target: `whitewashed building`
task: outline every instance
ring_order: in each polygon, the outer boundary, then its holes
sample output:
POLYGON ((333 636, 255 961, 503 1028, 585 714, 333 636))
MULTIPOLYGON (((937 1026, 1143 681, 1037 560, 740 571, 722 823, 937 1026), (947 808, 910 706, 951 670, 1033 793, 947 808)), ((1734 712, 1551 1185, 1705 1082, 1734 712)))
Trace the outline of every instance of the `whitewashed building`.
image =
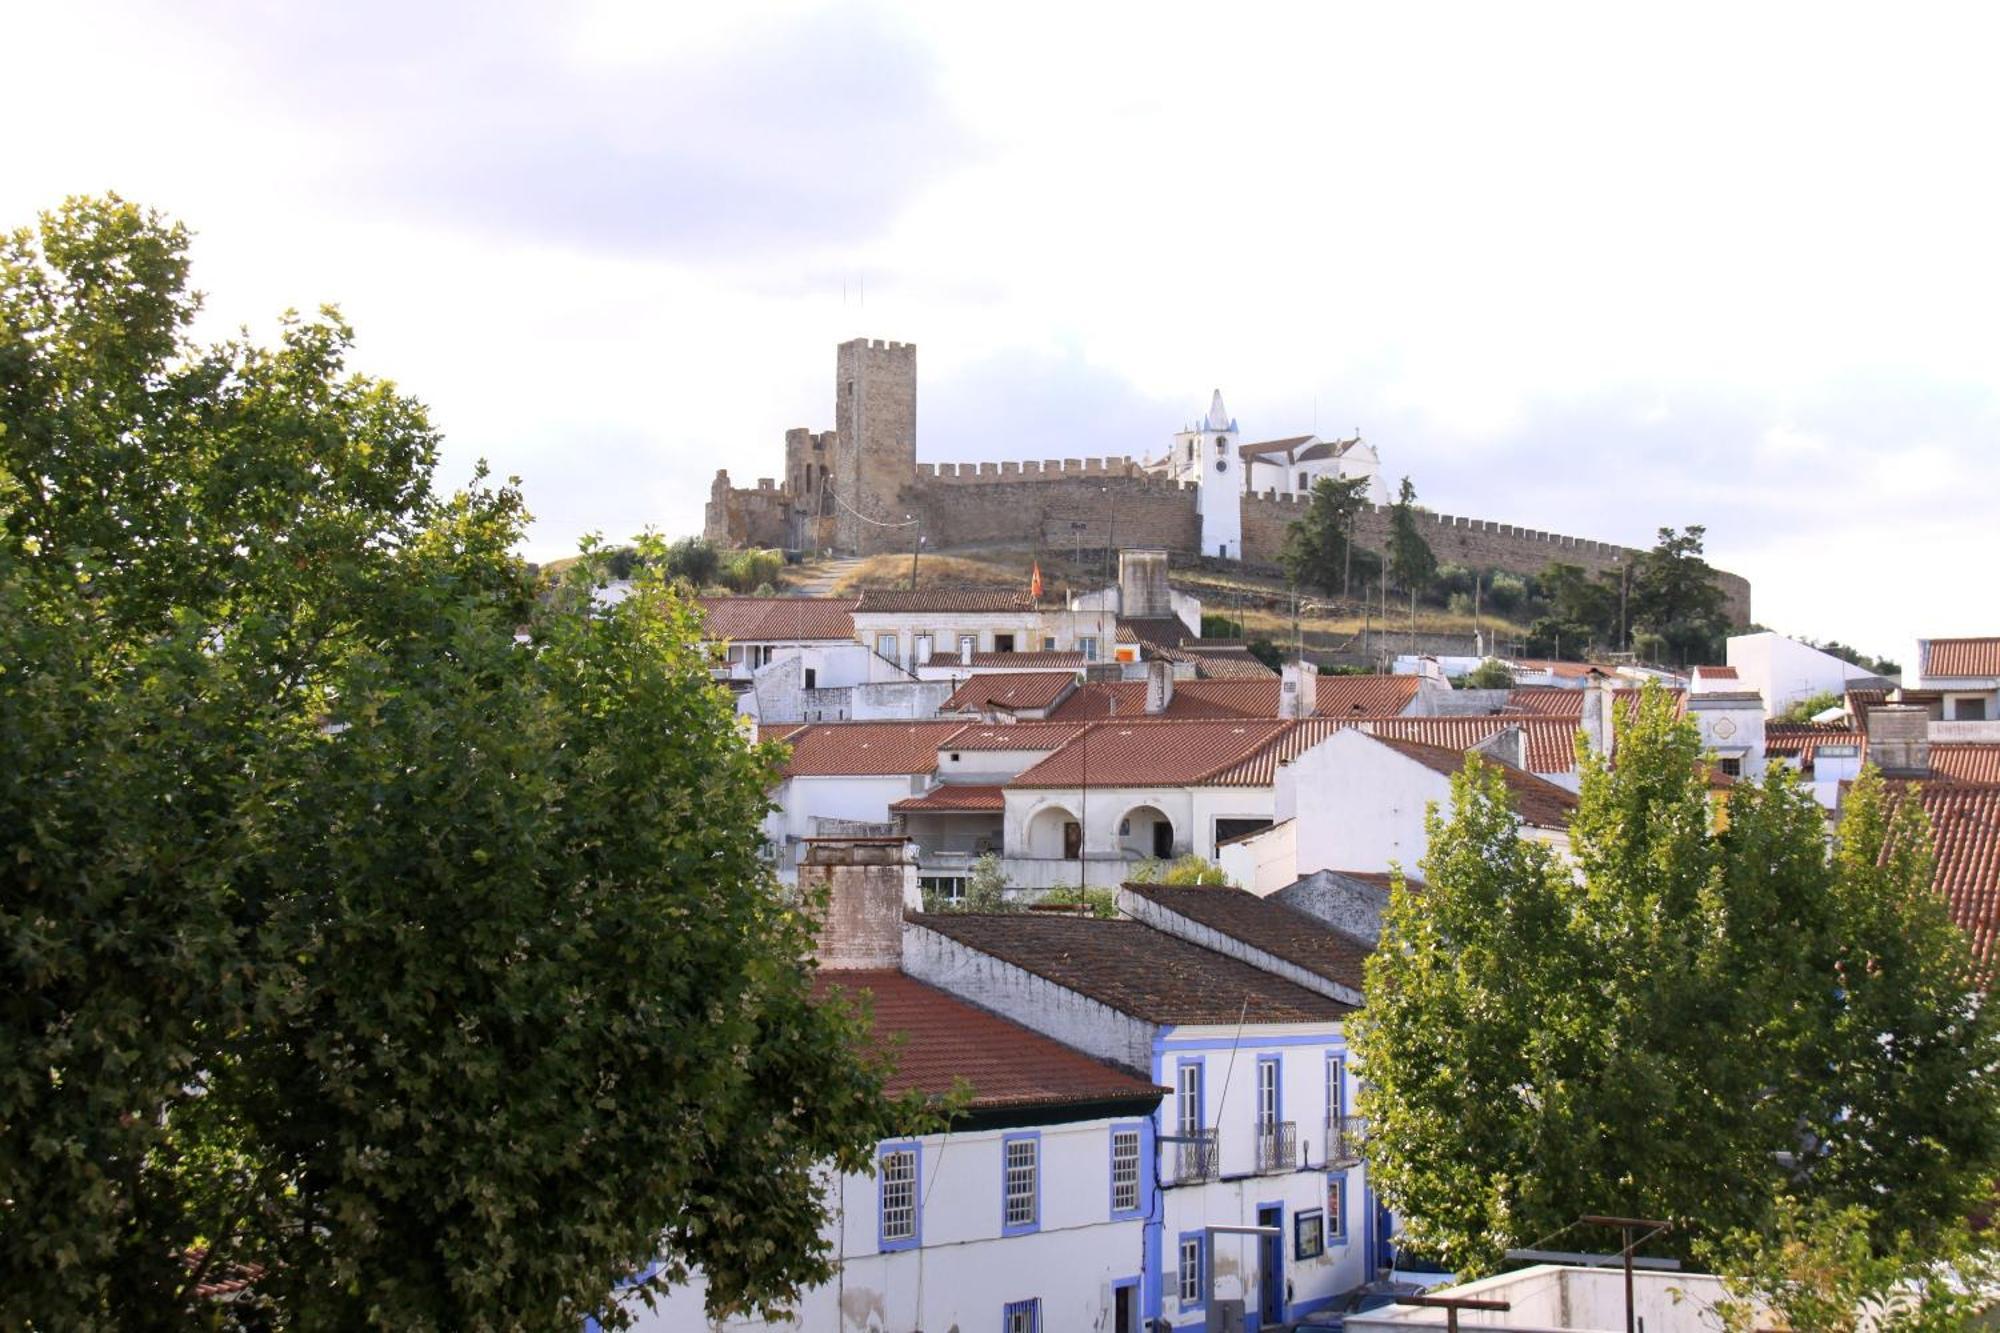
POLYGON ((1883 683, 1869 670, 1772 631, 1730 636, 1726 642, 1726 662, 1736 672, 1737 688, 1757 691, 1762 697, 1768 717, 1783 714, 1798 702, 1820 695, 1842 696, 1852 686, 1883 683))

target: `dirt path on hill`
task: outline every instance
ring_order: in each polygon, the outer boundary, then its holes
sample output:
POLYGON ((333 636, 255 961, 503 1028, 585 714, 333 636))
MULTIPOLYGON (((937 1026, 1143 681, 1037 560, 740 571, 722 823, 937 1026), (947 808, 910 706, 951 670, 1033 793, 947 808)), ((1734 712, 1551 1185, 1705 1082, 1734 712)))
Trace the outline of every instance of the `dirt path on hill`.
POLYGON ((862 558, 844 558, 828 561, 816 567, 812 573, 802 578, 790 590, 799 596, 830 596, 836 585, 849 573, 864 562, 862 558))

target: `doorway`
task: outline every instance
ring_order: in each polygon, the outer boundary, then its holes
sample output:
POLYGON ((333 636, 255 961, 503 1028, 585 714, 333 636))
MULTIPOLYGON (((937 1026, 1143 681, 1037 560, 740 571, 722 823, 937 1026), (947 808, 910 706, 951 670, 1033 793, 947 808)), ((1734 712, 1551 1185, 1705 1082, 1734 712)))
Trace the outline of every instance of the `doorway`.
POLYGON ((1174 831, 1172 825, 1163 819, 1152 825, 1152 854, 1154 858, 1163 860, 1169 858, 1172 853, 1174 831))
POLYGON ((1138 1301, 1138 1286, 1136 1280, 1129 1280, 1115 1286, 1113 1291, 1114 1303, 1112 1329, 1114 1333, 1140 1333, 1138 1301))
POLYGON ((1260 1236, 1260 1297, 1259 1308, 1261 1324, 1268 1327, 1284 1318, 1284 1298, 1282 1205, 1260 1205, 1257 1211, 1257 1226, 1277 1229, 1279 1234, 1260 1236))

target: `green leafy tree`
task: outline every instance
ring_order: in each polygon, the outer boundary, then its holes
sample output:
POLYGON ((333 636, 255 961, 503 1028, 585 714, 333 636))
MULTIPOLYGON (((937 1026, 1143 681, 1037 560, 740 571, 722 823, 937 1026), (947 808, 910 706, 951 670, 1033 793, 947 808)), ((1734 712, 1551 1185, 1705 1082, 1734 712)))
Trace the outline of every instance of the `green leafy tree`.
POLYGON ((1365 583, 1379 565, 1378 558, 1355 547, 1353 540, 1355 518, 1367 505, 1367 479, 1321 477, 1312 486, 1305 515, 1288 525, 1280 560, 1293 585, 1328 595, 1350 595, 1354 577, 1359 574, 1365 583))
POLYGON ((1779 720, 1794 723, 1810 722, 1815 716, 1830 709, 1842 707, 1843 699, 1841 695, 1828 691, 1812 695, 1795 702, 1784 711, 1779 720))
POLYGON ((419 403, 344 366, 351 335, 335 314, 285 321, 276 347, 190 342, 185 230, 111 197, 73 201, 0 245, 0 1327, 141 1329, 211 1325, 194 1291, 203 1279, 253 1271, 268 1328, 571 1329, 606 1306, 610 1285, 658 1257, 662 1282, 703 1269, 716 1310, 765 1308, 831 1273, 818 1171, 868 1169, 874 1140, 902 1124, 852 1015, 813 1004, 805 956, 814 904, 785 899, 757 855, 775 751, 745 744, 726 696, 709 685, 696 616, 657 574, 658 544, 644 544, 634 597, 596 614, 589 591, 605 572, 594 551, 545 599, 514 556, 526 516, 513 486, 433 490, 438 437, 419 403))
POLYGON ((1230 883, 1222 867, 1190 851, 1172 860, 1147 859, 1137 863, 1131 875, 1132 882, 1173 886, 1221 886, 1230 883))
POLYGON ((1728 628, 1724 597, 1713 569, 1702 556, 1706 528, 1692 524, 1676 534, 1672 528, 1660 528, 1658 544, 1638 559, 1632 580, 1629 611, 1632 623, 1662 637, 1673 659, 1682 665, 1719 658, 1728 628))
POLYGON ((1487 658, 1463 677, 1460 683, 1464 688, 1481 689, 1511 689, 1514 684, 1513 674, 1506 665, 1493 658, 1487 658))
POLYGON ((1418 529, 1414 487, 1407 476, 1401 482, 1396 500, 1390 507, 1389 518, 1390 530, 1387 568, 1389 575, 1409 598, 1413 618, 1417 600, 1429 587, 1437 573, 1438 561, 1418 529))
POLYGON ((1043 906, 1082 908, 1091 916, 1098 919, 1115 919, 1118 915, 1115 891, 1104 887, 1084 885, 1059 887, 1043 895, 1038 902, 1043 906))
POLYGON ((716 582, 721 562, 720 552, 703 537, 684 537, 673 542, 666 549, 664 558, 666 570, 670 576, 684 581, 697 591, 716 582))
POLYGON ((1281 669, 1284 661, 1284 652, 1269 637, 1259 636, 1250 639, 1246 645, 1246 650, 1250 655, 1275 672, 1281 669))
POLYGON ((1491 1267, 1502 1249, 1564 1228, 1586 1211, 1674 1219, 1682 1243, 1767 1226, 1778 1193, 1873 1208, 1879 1246, 1936 1232, 1981 1198, 2000 1162, 2000 1095, 1988 1075, 2000 1053, 1990 1007, 1981 1006, 1967 948, 1931 891, 1927 842, 1916 802, 1891 805, 1872 771, 1853 787, 1836 857, 1826 856, 1820 808, 1782 765, 1759 784, 1737 783, 1721 819, 1711 806, 1701 741, 1665 693, 1649 686, 1635 721, 1621 731, 1615 768, 1585 753, 1569 866, 1543 845, 1524 841, 1497 769, 1475 763, 1455 779, 1450 817, 1431 812, 1422 898, 1394 888, 1356 1042, 1368 1079, 1361 1110, 1372 1119, 1368 1158, 1383 1199, 1405 1217, 1410 1245, 1467 1272, 1491 1267))

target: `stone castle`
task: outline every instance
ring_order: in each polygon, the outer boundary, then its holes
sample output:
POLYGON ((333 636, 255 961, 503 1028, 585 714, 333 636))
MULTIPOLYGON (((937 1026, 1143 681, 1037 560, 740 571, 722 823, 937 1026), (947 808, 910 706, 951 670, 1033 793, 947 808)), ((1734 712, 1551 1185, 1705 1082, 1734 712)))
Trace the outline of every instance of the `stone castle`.
MULTIPOLYGON (((1303 514, 1312 482, 1326 475, 1367 476, 1375 502, 1359 514, 1354 535, 1360 547, 1385 551, 1390 525, 1375 452, 1358 440, 1320 441, 1312 436, 1244 443, 1216 392, 1207 416, 1176 434, 1163 457, 1145 462, 1122 456, 933 465, 917 462, 915 344, 855 339, 837 348, 834 430, 788 429, 783 479, 761 478, 753 489, 733 487, 727 470, 717 471, 705 512, 705 535, 714 544, 864 555, 980 546, 1026 546, 1090 552, 1139 545, 1275 570, 1288 525, 1303 514)), ((1641 554, 1637 549, 1499 523, 1423 511, 1424 535, 1440 561, 1534 575, 1555 560, 1596 572, 1615 572, 1641 554)), ((1750 622, 1750 586, 1740 575, 1718 575, 1734 623, 1750 622)))

